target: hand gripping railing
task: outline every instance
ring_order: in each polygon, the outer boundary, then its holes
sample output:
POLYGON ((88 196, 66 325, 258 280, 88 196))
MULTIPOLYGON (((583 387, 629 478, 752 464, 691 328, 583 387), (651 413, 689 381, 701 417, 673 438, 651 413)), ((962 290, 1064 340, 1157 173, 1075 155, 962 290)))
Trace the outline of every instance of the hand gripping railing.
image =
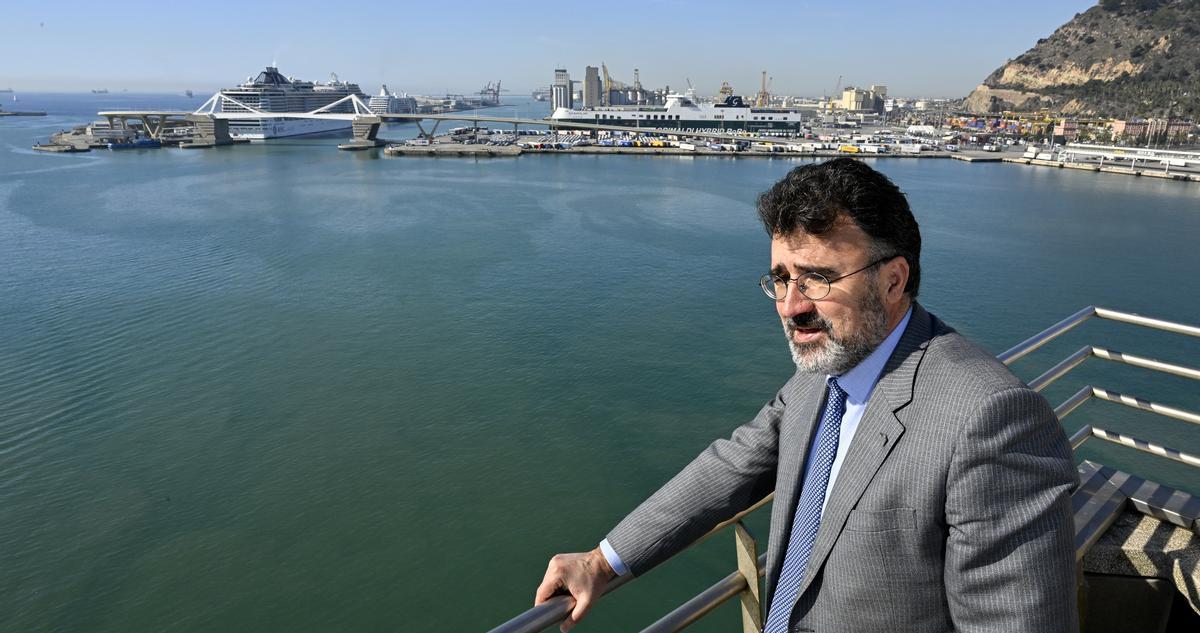
MULTIPOLYGON (((659 633, 680 630, 722 604, 730 598, 748 590, 743 560, 745 556, 742 552, 753 548, 754 544, 751 536, 748 543, 742 535, 750 536, 741 519, 773 500, 773 492, 728 520, 719 524, 691 545, 696 545, 731 525, 737 525, 739 553, 739 571, 731 574, 643 631, 659 633)), ((574 605, 573 599, 565 595, 558 595, 545 602, 530 609, 495 628, 488 633, 537 633, 564 620, 569 614, 574 605)), ((606 595, 627 584, 633 577, 630 573, 610 580, 605 590, 606 595)), ((752 558, 754 564, 752 573, 756 578, 762 575, 766 555, 758 556, 755 552, 752 558)), ((756 581, 754 592, 756 598, 758 593, 756 581)))
MULTIPOLYGON (((759 601, 757 580, 764 572, 765 555, 757 555, 757 544, 740 519, 772 500, 773 493, 712 530, 695 542, 700 542, 731 525, 735 526, 739 569, 691 599, 647 628, 641 633, 667 633, 681 630, 737 595, 742 598, 743 633, 762 631, 762 606, 759 601)), ((997 356, 1006 366, 1011 364, 1093 317, 1097 317, 1199 338, 1200 327, 1192 326, 1094 306, 1089 306, 997 356)), ((1200 370, 1093 346, 1085 346, 1030 382, 1030 388, 1040 391, 1092 357, 1196 380, 1200 380, 1200 370)), ((1060 421, 1092 397, 1113 402, 1200 425, 1200 414, 1087 385, 1054 410, 1060 421)), ((564 620, 573 608, 573 598, 560 594, 493 629, 488 633, 537 633, 564 620)), ((1200 468, 1200 457, 1138 438, 1106 430, 1089 424, 1077 431, 1070 439, 1072 449, 1076 449, 1089 438, 1093 437, 1200 468)), ((605 595, 627 584, 633 578, 629 574, 614 579, 607 586, 605 595)))

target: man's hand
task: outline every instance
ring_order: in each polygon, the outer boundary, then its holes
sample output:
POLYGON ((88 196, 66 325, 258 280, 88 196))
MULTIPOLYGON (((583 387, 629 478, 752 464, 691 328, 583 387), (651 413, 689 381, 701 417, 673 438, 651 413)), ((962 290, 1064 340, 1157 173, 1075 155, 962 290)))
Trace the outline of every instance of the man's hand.
POLYGON ((574 598, 575 604, 570 614, 560 625, 560 632, 565 633, 579 623, 589 610, 595 600, 603 594, 609 580, 617 575, 608 563, 600 549, 596 548, 590 552, 562 554, 555 555, 550 561, 545 576, 535 595, 535 606, 541 604, 559 593, 568 594, 574 598))

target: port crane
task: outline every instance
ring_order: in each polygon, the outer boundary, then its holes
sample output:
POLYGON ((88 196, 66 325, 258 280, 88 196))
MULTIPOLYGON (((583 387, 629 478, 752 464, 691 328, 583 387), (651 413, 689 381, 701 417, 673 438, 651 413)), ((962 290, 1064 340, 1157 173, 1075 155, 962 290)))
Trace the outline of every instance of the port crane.
POLYGON ((603 92, 601 96, 602 105, 607 106, 612 105, 610 101, 611 99, 610 95, 613 90, 624 90, 628 87, 624 83, 612 78, 609 73, 606 64, 602 62, 601 66, 603 78, 603 92))
POLYGON ((489 102, 496 104, 500 103, 501 92, 509 92, 509 89, 501 89, 502 80, 497 80, 494 85, 489 81, 484 88, 479 91, 480 99, 481 104, 489 102))
POLYGON ((756 96, 755 103, 755 107, 769 107, 770 103, 769 82, 773 81, 773 77, 768 79, 767 71, 763 70, 761 77, 761 85, 760 90, 756 96))

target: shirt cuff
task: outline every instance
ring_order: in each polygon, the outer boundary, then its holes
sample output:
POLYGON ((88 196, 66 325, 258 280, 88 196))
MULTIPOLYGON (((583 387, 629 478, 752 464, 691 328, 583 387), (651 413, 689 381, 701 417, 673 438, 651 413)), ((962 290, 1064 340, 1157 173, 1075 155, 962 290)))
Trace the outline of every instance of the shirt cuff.
POLYGON ((609 543, 607 539, 603 539, 599 546, 606 560, 618 576, 624 576, 630 572, 619 556, 609 543))

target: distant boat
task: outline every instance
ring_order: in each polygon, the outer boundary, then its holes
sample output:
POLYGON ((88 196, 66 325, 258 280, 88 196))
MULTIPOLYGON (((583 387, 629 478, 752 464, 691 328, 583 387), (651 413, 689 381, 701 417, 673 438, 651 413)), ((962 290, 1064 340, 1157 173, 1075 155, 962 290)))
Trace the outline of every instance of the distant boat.
POLYGON ((190 98, 193 97, 193 91, 189 89, 185 91, 185 95, 190 98))
POLYGON ((90 91, 94 94, 108 94, 108 89, 93 89, 90 91))

